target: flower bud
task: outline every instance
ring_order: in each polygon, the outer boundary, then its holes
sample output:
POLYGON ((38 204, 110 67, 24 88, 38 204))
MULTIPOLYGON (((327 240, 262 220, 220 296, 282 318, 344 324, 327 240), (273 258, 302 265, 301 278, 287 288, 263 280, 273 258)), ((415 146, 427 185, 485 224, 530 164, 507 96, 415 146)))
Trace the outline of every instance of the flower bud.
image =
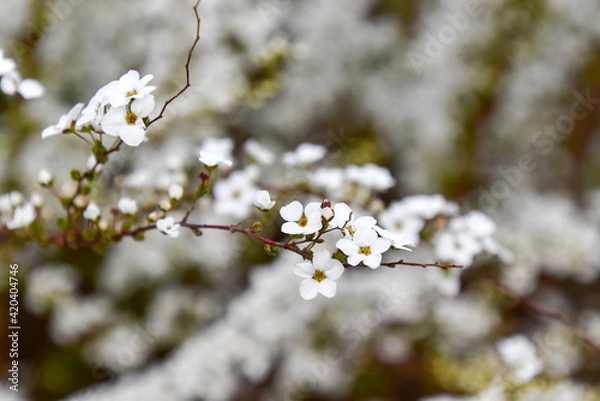
POLYGON ((44 169, 43 169, 39 171, 37 179, 39 184, 43 186, 49 186, 53 183, 53 178, 51 174, 48 170, 44 169))

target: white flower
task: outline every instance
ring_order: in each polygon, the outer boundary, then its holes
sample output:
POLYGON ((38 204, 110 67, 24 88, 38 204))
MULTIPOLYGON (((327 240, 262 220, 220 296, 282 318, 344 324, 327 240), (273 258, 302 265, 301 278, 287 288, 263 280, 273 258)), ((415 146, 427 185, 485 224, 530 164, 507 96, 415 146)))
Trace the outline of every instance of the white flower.
POLYGON ((182 198, 184 191, 183 187, 179 184, 177 183, 173 183, 169 185, 168 190, 169 198, 171 199, 178 200, 182 198))
POLYGON ((433 240, 435 253, 438 259, 445 261, 467 266, 471 265, 476 255, 482 251, 482 247, 476 239, 466 233, 458 232, 453 232, 449 230, 445 230, 438 233, 433 240))
POLYGON ((39 184, 43 186, 47 186, 51 184, 53 180, 53 178, 51 174, 48 170, 44 169, 43 169, 38 172, 38 174, 37 179, 39 184))
POLYGON ((325 147, 318 145, 307 143, 303 143, 297 147, 295 151, 291 152, 287 152, 283 154, 282 159, 283 163, 287 165, 294 166, 302 166, 314 163, 320 160, 325 156, 327 151, 325 147))
POLYGON ((244 143, 244 150, 248 156, 249 156, 259 164, 264 165, 270 165, 274 163, 275 159, 275 155, 267 148, 258 142, 254 140, 250 139, 244 143))
POLYGON ((265 190, 258 190, 254 195, 253 204, 259 209, 263 211, 267 211, 273 208, 276 202, 271 200, 269 192, 265 190))
POLYGON ((231 153, 233 149, 233 140, 230 138, 214 139, 216 138, 208 138, 203 143, 199 151, 199 161, 208 167, 213 167, 219 165, 226 167, 230 167, 233 163, 231 153))
POLYGON ((405 238, 402 234, 394 233, 388 230, 383 229, 377 226, 374 226, 373 229, 383 238, 391 240, 391 245, 395 248, 399 250, 404 250, 411 251, 413 250, 407 247, 415 247, 414 242, 405 238))
POLYGON ((347 204, 343 203, 338 203, 334 205, 333 210, 334 215, 333 219, 329 222, 329 226, 335 228, 341 228, 351 221, 353 212, 351 208, 347 204))
POLYGON ((43 85, 38 81, 34 79, 28 78, 22 80, 18 85, 17 91, 23 98, 28 100, 31 99, 35 99, 41 97, 45 93, 45 89, 43 85))
POLYGON ((106 86, 105 96, 110 104, 114 107, 121 107, 126 105, 133 99, 143 99, 150 96, 150 93, 155 90, 156 86, 147 86, 147 84, 153 77, 153 75, 149 74, 140 79, 138 71, 130 70, 117 81, 112 82, 106 86))
POLYGON ((458 213, 459 208, 457 204, 451 201, 446 200, 442 195, 436 194, 434 195, 417 195, 404 198, 401 202, 404 207, 412 214, 425 219, 430 219, 439 214, 446 215, 454 215, 458 213))
POLYGON ((214 199, 215 197, 214 208, 216 213, 222 215, 228 215, 240 220, 248 217, 252 210, 254 195, 258 188, 252 182, 246 171, 234 171, 228 178, 217 181, 213 189, 214 199))
POLYGON ((172 238, 176 238, 179 236, 179 232, 180 224, 174 222, 174 219, 171 217, 165 217, 167 218, 159 219, 156 223, 156 227, 162 232, 172 238))
POLYGON ((351 165, 346 168, 345 174, 348 181, 355 182, 365 188, 381 191, 386 190, 394 186, 395 180, 387 169, 374 164, 367 164, 362 166, 351 165))
POLYGON ((344 271, 344 267, 338 260, 332 259, 330 253, 325 250, 314 251, 313 262, 304 262, 296 264, 293 272, 298 276, 304 278, 300 286, 300 294, 303 299, 307 300, 314 299, 319 292, 326 297, 331 298, 335 296, 337 288, 337 284, 334 280, 338 279, 344 271))
POLYGON ((44 93, 44 88, 40 82, 34 79, 23 79, 18 71, 12 70, 3 75, 0 81, 0 90, 8 95, 13 95, 18 92, 24 99, 32 99, 41 97, 44 93))
POLYGON ((139 99, 134 100, 130 105, 110 108, 101 121, 101 126, 105 133, 112 136, 119 136, 128 146, 138 146, 145 138, 145 132, 146 126, 142 118, 148 117, 154 108, 155 104, 153 96, 149 95, 139 99))
POLYGON ((16 64, 13 59, 4 57, 4 53, 2 49, 0 49, 0 76, 4 75, 9 72, 15 69, 16 68, 16 64))
POLYGON ((121 198, 118 202, 117 206, 121 213, 130 215, 134 215, 137 211, 138 210, 137 205, 135 200, 130 198, 121 198))
POLYGON ((110 84, 108 84, 99 89, 91 99, 86 107, 82 110, 81 114, 76 123, 76 127, 80 128, 85 126, 91 124, 93 128, 99 130, 101 127, 101 120, 104 115, 104 108, 108 103, 106 96, 107 91, 110 84))
POLYGON ((322 228, 321 211, 320 203, 316 202, 308 203, 304 209, 302 205, 299 201, 294 201, 280 209, 280 214, 285 221, 281 228, 282 232, 289 234, 303 234, 305 235, 317 233, 322 228))
POLYGON ((537 357, 535 345, 527 338, 520 334, 512 336, 499 340, 496 346, 499 354, 503 362, 511 371, 514 378, 517 383, 527 383, 534 377, 543 371, 543 362, 537 357))
POLYGON ((389 249, 392 242, 388 239, 378 237, 378 234, 372 229, 362 229, 355 232, 352 238, 344 238, 339 240, 335 246, 348 256, 348 264, 355 266, 362 262, 365 265, 373 269, 380 266, 383 253, 389 249))
POLYGON ((33 204, 28 203, 23 205, 16 207, 13 214, 12 219, 6 223, 6 227, 10 230, 27 227, 34 221, 36 213, 33 204))
POLYGON ((420 240, 420 233, 425 225, 425 218, 415 213, 402 201, 395 201, 390 204, 387 209, 380 213, 378 220, 382 227, 395 234, 401 235, 409 241, 418 244, 420 240))
POLYGON ((76 120, 84 106, 84 103, 78 103, 65 115, 61 116, 57 124, 46 128, 41 132, 42 139, 52 136, 57 135, 70 130, 73 123, 76 120))
POLYGON ((93 203, 95 202, 90 202, 86 208, 83 214, 84 218, 90 221, 97 221, 98 218, 99 220, 100 214, 100 209, 97 204, 93 203))

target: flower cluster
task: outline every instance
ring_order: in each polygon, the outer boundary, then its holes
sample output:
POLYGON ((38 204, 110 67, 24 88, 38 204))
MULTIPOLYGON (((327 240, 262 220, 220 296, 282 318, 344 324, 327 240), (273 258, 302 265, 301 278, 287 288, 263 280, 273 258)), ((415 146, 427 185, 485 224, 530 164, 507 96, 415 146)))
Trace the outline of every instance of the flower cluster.
POLYGON ((34 99, 43 96, 45 89, 39 81, 29 78, 23 79, 21 75, 17 69, 15 61, 13 59, 5 57, 2 49, 0 49, 0 90, 7 95, 13 95, 16 93, 20 94, 25 99, 34 99))
POLYGON ((15 230, 21 228, 25 228, 32 224, 36 218, 38 209, 41 206, 42 200, 40 195, 35 193, 31 196, 30 200, 26 201, 21 193, 13 190, 12 192, 0 195, 0 229, 3 225, 9 230, 15 230))
POLYGON ((89 133, 104 134, 115 137, 119 137, 127 145, 135 147, 141 144, 145 139, 145 130, 149 123, 148 118, 155 106, 154 96, 150 94, 156 87, 147 85, 153 76, 149 74, 141 78, 136 70, 130 70, 118 80, 113 81, 100 88, 86 106, 84 103, 78 103, 67 113, 60 118, 57 124, 48 127, 43 130, 41 136, 45 138, 64 133, 74 133, 79 135, 85 132, 89 133))

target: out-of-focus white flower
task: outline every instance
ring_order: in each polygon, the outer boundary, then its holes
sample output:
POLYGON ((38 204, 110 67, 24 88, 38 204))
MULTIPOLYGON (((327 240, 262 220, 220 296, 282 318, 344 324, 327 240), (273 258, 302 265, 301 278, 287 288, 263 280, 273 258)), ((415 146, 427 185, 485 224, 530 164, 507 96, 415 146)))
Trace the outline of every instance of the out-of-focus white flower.
POLYGON ((101 126, 105 133, 112 136, 120 137, 127 145, 135 147, 142 143, 145 138, 145 132, 146 126, 142 118, 148 117, 154 108, 155 104, 154 97, 149 95, 142 98, 134 100, 130 105, 117 107, 111 107, 101 121, 101 126))
POLYGON ((358 183, 360 186, 377 191, 383 191, 395 186, 395 180, 388 169, 371 163, 361 166, 351 165, 347 167, 345 171, 346 179, 349 181, 358 183))
POLYGON ((176 238, 179 236, 179 232, 180 224, 176 223, 172 217, 167 217, 162 219, 157 220, 156 227, 162 232, 172 238, 176 238))
POLYGON ((305 234, 303 235, 313 234, 317 232, 322 228, 321 211, 320 203, 316 202, 308 203, 304 208, 299 201, 293 201, 280 209, 280 214, 285 221, 281 228, 282 232, 289 234, 305 234))
POLYGON ((37 180, 39 184, 43 186, 47 186, 52 184, 53 178, 51 174, 48 170, 44 169, 43 169, 38 172, 37 180))
POLYGON ((3 75, 0 79, 0 90, 8 95, 13 95, 18 92, 24 99, 33 99, 41 97, 45 92, 43 85, 38 81, 34 79, 23 79, 18 71, 12 70, 3 75))
POLYGON ((253 183, 246 171, 234 171, 228 178, 217 181, 213 188, 214 200, 214 209, 217 214, 230 216, 240 220, 248 217, 252 210, 254 195, 258 189, 253 183))
POLYGON ((407 247, 415 247, 414 242, 405 238, 402 234, 394 233, 390 231, 374 225, 373 229, 383 238, 390 240, 393 247, 399 250, 404 250, 411 251, 413 250, 407 247))
POLYGON ((83 214, 84 218, 90 221, 97 221, 100 217, 100 209, 97 204, 93 203, 95 202, 90 202, 86 208, 83 214))
POLYGON ((219 165, 223 167, 231 167, 233 163, 232 157, 233 141, 231 138, 207 138, 203 143, 199 151, 199 161, 208 167, 213 167, 219 165))
POLYGON ((4 75, 9 72, 15 69, 16 68, 16 64, 13 59, 9 58, 6 58, 2 49, 0 49, 0 76, 4 75))
POLYGON ((420 233, 426 223, 423 217, 416 214, 402 201, 394 201, 387 208, 379 214, 378 220, 382 227, 396 234, 401 234, 404 238, 418 245, 420 238, 420 233))
POLYGON ((313 262, 304 262, 296 264, 293 272, 298 276, 304 278, 300 286, 300 294, 303 299, 308 300, 314 299, 319 292, 326 297, 331 298, 335 296, 337 289, 337 284, 334 280, 338 279, 344 271, 343 265, 337 259, 332 259, 330 253, 325 250, 314 251, 313 262))
POLYGON ((182 198, 184 191, 183 187, 179 184, 177 183, 173 183, 169 185, 168 190, 169 197, 170 199, 179 200, 182 198))
POLYGON ((381 265, 382 254, 390 248, 391 242, 389 239, 381 238, 378 235, 373 229, 362 229, 355 232, 352 238, 344 238, 339 240, 335 246, 348 256, 348 264, 355 266, 362 262, 365 265, 373 269, 377 268, 381 265))
POLYGON ((13 215, 11 220, 6 223, 6 227, 10 230, 27 227, 35 220, 36 214, 34 206, 30 203, 26 203, 26 204, 18 206, 14 210, 13 215))
POLYGON ((478 241, 473 237, 465 233, 458 233, 447 230, 444 230, 436 235, 433 240, 435 253, 438 258, 443 261, 450 262, 466 266, 471 265, 476 255, 482 251, 482 248, 478 241))
POLYGON ((291 152, 287 152, 283 154, 282 159, 283 163, 290 166, 303 166, 307 165, 312 164, 320 160, 325 156, 327 151, 325 147, 319 145, 307 143, 303 143, 297 147, 295 151, 291 152))
POLYGON ((497 342, 497 350, 503 362, 510 370, 514 378, 517 383, 528 383, 532 378, 541 373, 543 369, 543 362, 538 358, 535 345, 527 338, 520 334, 512 336, 502 339, 497 342))
POLYGON ((248 156, 249 156, 259 164, 264 165, 272 165, 275 160, 275 155, 266 147, 261 144, 257 141, 251 139, 244 142, 244 150, 248 156))
POLYGON ((52 136, 57 135, 70 130, 72 125, 77 119, 80 113, 84 106, 84 103, 78 103, 66 114, 60 117, 59 121, 56 125, 50 126, 44 129, 41 134, 42 139, 52 136))
POLYGON ((151 96, 150 93, 155 90, 156 86, 148 86, 147 84, 153 77, 153 75, 149 74, 140 79, 139 73, 134 70, 130 70, 117 81, 113 81, 105 87, 104 95, 113 107, 119 107, 127 105, 132 99, 143 99, 151 96))
POLYGON ((30 203, 36 208, 38 208, 42 206, 44 202, 43 196, 38 193, 35 192, 31 194, 30 199, 30 203))
POLYGON ((117 206, 121 213, 130 215, 134 215, 137 211, 138 210, 136 201, 134 199, 128 198, 122 198, 118 201, 117 206))
POLYGON ((254 196, 253 203, 256 207, 262 211, 267 211, 273 208, 276 202, 273 200, 271 200, 269 192, 265 190, 260 190, 255 192, 254 196))

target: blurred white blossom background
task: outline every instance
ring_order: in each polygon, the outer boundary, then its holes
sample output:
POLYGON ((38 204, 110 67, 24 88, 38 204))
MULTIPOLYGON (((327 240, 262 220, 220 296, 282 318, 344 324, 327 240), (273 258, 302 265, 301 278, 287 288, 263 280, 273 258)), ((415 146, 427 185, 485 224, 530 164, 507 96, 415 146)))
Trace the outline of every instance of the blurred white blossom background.
MULTIPOLYGON (((176 239, 150 231, 143 242, 125 238, 102 254, 3 242, 1 259, 20 263, 22 284, 21 392, 0 387, 1 400, 359 400, 592 400, 600 398, 600 319, 600 5, 596 0, 463 0, 201 0, 201 38, 190 63, 191 86, 146 133, 148 141, 135 148, 121 148, 102 169, 99 213, 107 215, 120 198, 134 197, 141 206, 158 194, 197 184, 198 149, 232 156, 235 171, 215 183, 213 198, 201 198, 192 218, 207 224, 232 224, 256 216, 251 195, 262 186, 279 189, 297 185, 309 191, 303 203, 330 199, 351 204, 356 216, 375 215, 381 228, 401 233, 417 245, 411 253, 391 251, 410 261, 447 261, 471 266, 461 271, 399 266, 393 269, 349 269, 338 279, 337 296, 304 301, 297 290, 302 280, 293 273, 300 256, 282 251, 274 257, 265 254, 262 244, 237 234, 206 230, 200 238, 183 229, 176 239), (441 213, 450 216, 431 242, 422 241, 426 221, 441 213), (560 314, 563 320, 546 315, 535 307, 560 314)), ((31 101, 0 92, 0 192, 39 193, 38 171, 49 170, 60 191, 68 191, 70 169, 85 167, 90 153, 83 142, 61 135, 41 141, 41 132, 77 103, 89 101, 97 89, 133 69, 152 77, 158 107, 185 84, 184 64, 194 37, 193 1, 3 0, 0 4, 0 49, 17 64, 22 79, 35 79, 45 87, 44 95, 31 101)), ((282 239, 280 215, 274 211, 262 226, 265 233, 282 239)), ((276 210, 297 198, 281 191, 276 210)), ((49 210, 56 209, 57 201, 48 200, 49 210)), ((335 251, 335 241, 323 245, 335 251)))

